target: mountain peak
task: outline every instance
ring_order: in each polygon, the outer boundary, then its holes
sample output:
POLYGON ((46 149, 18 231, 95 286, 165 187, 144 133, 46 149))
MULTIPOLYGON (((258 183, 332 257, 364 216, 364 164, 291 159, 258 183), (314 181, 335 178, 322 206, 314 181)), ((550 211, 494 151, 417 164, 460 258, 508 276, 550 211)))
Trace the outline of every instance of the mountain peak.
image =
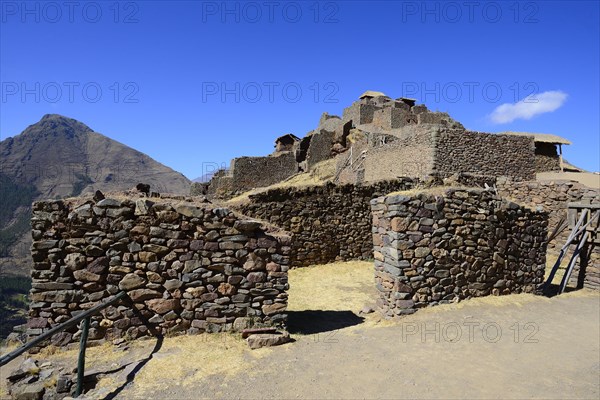
POLYGON ((24 135, 33 134, 38 134, 42 133, 46 134, 50 133, 57 134, 64 134, 70 137, 80 134, 83 134, 94 131, 86 125, 74 119, 63 116, 59 114, 46 114, 41 118, 39 122, 29 126, 23 133, 24 135))

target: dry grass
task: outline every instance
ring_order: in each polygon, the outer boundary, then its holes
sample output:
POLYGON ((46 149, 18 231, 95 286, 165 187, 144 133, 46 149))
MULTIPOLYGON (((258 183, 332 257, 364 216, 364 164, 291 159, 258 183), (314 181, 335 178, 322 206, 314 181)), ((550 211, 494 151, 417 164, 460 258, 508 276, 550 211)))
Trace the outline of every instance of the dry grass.
MULTIPOLYGON (((558 254, 553 254, 547 253, 546 258, 546 266, 544 279, 546 280, 549 276, 552 269, 558 257, 558 254)), ((566 261, 564 257, 560 267, 557 271, 555 276, 552 282, 560 282, 566 271, 566 266, 568 262, 568 258, 566 261)))
POLYGON ((309 172, 297 174, 283 181, 270 186, 251 190, 233 198, 227 201, 226 204, 236 204, 245 202, 249 200, 249 196, 267 191, 273 189, 294 187, 298 188, 323 185, 325 183, 332 180, 335 175, 337 159, 334 158, 325 160, 315 165, 309 172))
MULTIPOLYGON (((7 386, 7 380, 2 377, 6 376, 10 372, 11 372, 18 367, 17 362, 14 360, 2 367, 0 371, 0 399, 4 399, 9 398, 7 386)), ((12 343, 7 344, 3 344, 0 348, 0 354, 3 355, 7 354, 12 351, 19 347, 16 343, 12 343)))
MULTIPOLYGON (((292 312, 297 311, 349 311, 357 315, 366 306, 373 306, 377 295, 374 283, 374 270, 372 262, 360 261, 349 261, 318 265, 290 270, 289 274, 290 290, 289 288, 288 310, 292 312)), ((387 326, 396 322, 384 320, 379 313, 375 312, 370 314, 361 315, 365 320, 357 325, 349 326, 343 329, 351 332, 364 327, 387 326)))
MULTIPOLYGON (((49 346, 42 349, 39 353, 31 355, 24 355, 12 361, 8 365, 3 367, 2 375, 17 368, 24 358, 30 357, 38 361, 38 363, 51 362, 54 367, 63 367, 67 372, 73 369, 77 366, 78 348, 74 348, 70 350, 65 350, 53 346, 49 346)), ((125 354, 110 344, 107 343, 99 346, 86 348, 86 371, 106 371, 120 366, 125 354)), ((9 398, 6 385, 6 381, 2 378, 0 386, 0 399, 9 398)), ((138 353, 143 353, 143 347, 148 345, 149 342, 141 342, 135 345, 139 348, 138 353)), ((54 384, 53 380, 49 380, 48 385, 54 384)), ((3 355, 7 349, 3 347, 3 355)), ((111 389, 118 387, 116 383, 111 389)))
MULTIPOLYGON (((236 373, 272 351, 267 348, 251 351, 239 334, 220 333, 189 336, 167 337, 158 352, 154 354, 152 359, 144 365, 135 378, 136 383, 133 396, 143 398, 153 398, 152 392, 168 390, 176 382, 180 387, 195 384, 200 380, 214 374, 224 375, 236 373)), ((86 354, 86 372, 94 371, 99 372, 115 370, 134 362, 139 362, 151 355, 156 339, 129 342, 129 349, 124 351, 108 343, 95 347, 88 348, 86 354)), ((62 350, 55 348, 49 351, 45 350, 31 357, 41 362, 50 362, 55 366, 64 366, 68 371, 77 365, 78 349, 62 350)), ((95 388, 87 393, 89 398, 102 398, 125 383, 126 373, 101 376, 95 388)), ((7 387, 3 383, 0 387, 0 398, 8 398, 7 387)))
POLYGON ((447 191, 451 189, 458 189, 458 187, 448 186, 440 186, 428 187, 428 188, 417 185, 417 186, 411 189, 393 192, 388 194, 388 196, 392 195, 415 196, 421 194, 433 195, 438 196, 445 196, 447 191))
POLYGON ((184 336, 166 339, 161 349, 144 367, 136 377, 136 388, 143 388, 145 393, 149 393, 166 390, 176 382, 180 386, 185 386, 193 384, 210 375, 217 375, 232 374, 247 368, 252 360, 257 359, 269 353, 271 349, 250 350, 244 340, 239 335, 225 334, 205 334, 193 336, 184 336))
POLYGON ((289 280, 290 284, 288 310, 292 311, 315 310, 334 310, 338 311, 349 310, 358 313, 364 305, 373 302, 374 279, 373 262, 351 261, 349 262, 340 262, 294 269, 289 271, 289 280))
MULTIPOLYGON (((86 348, 86 370, 93 370, 105 368, 109 366, 113 367, 119 364, 123 354, 121 351, 115 351, 114 346, 109 343, 105 343, 98 346, 86 348)), ((41 362, 49 361, 55 364, 66 365, 70 365, 74 368, 77 364, 78 351, 78 345, 74 345, 72 349, 65 350, 52 346, 44 347, 39 353, 31 356, 41 362)))

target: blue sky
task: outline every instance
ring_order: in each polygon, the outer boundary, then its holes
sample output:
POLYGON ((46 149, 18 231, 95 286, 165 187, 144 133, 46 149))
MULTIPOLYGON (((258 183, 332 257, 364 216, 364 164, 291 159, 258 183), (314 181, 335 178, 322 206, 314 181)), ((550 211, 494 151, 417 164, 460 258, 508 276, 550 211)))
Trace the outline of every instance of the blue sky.
POLYGON ((470 129, 489 132, 509 130, 552 133, 566 137, 574 143, 564 150, 566 159, 588 170, 599 170, 600 143, 600 14, 598 1, 452 2, 392 1, 261 1, 253 2, 171 1, 41 2, 1 1, 0 13, 0 138, 16 135, 47 113, 57 113, 82 121, 96 131, 132 147, 193 178, 238 156, 269 154, 276 136, 290 132, 302 136, 315 127, 323 111, 338 115, 365 90, 380 90, 392 97, 413 96, 433 110, 445 111, 470 129))

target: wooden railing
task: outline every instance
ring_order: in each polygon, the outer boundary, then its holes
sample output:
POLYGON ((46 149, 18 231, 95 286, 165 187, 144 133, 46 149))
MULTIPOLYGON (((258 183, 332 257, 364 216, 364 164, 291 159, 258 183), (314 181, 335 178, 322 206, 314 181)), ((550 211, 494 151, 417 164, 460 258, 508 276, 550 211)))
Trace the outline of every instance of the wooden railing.
MULTIPOLYGON (((566 290, 569 280, 578 260, 585 253, 583 250, 587 244, 595 245, 600 244, 598 235, 600 215, 600 204, 568 203, 567 222, 568 226, 571 230, 570 234, 560 251, 556 261, 543 287, 544 290, 548 290, 557 272, 571 245, 575 245, 572 256, 567 266, 558 288, 558 294, 562 293, 566 290)), ((552 236, 556 233, 555 231, 552 236)))

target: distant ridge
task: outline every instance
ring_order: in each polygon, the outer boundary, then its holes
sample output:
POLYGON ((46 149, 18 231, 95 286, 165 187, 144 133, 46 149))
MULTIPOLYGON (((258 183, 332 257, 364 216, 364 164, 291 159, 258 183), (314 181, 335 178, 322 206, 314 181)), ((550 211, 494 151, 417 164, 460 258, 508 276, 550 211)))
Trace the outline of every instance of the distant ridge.
POLYGON ((203 174, 203 175, 192 180, 192 182, 201 183, 206 183, 210 181, 216 172, 217 171, 212 171, 214 172, 210 172, 203 174))

